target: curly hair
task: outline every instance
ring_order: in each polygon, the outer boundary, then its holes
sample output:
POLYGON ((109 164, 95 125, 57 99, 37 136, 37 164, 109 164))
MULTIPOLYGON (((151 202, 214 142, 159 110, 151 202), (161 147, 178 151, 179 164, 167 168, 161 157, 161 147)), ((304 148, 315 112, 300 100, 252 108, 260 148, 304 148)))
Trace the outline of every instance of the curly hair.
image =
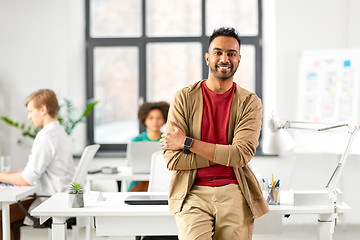
POLYGON ((140 122, 144 125, 145 125, 145 121, 150 111, 156 109, 160 110, 166 123, 168 114, 169 107, 169 103, 162 101, 160 102, 146 102, 141 105, 138 111, 138 118, 140 122))

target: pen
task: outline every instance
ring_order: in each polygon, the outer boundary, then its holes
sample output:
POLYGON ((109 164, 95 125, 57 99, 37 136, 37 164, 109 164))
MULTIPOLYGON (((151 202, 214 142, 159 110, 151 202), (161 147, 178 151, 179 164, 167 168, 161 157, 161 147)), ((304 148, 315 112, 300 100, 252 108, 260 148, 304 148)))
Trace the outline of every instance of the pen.
POLYGON ((278 180, 275 185, 275 188, 280 186, 279 185, 280 180, 278 180))

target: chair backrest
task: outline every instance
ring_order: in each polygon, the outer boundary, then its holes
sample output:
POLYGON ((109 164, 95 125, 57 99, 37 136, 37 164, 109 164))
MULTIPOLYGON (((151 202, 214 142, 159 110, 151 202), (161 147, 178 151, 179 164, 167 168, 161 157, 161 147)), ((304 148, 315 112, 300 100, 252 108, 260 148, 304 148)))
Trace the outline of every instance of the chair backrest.
POLYGON ((93 144, 95 145, 90 145, 85 148, 82 154, 77 168, 73 178, 72 181, 73 182, 79 183, 83 185, 85 184, 86 177, 91 161, 93 160, 96 153, 100 147, 100 145, 98 144, 93 144))
POLYGON ((161 150, 161 144, 158 142, 144 141, 141 141, 137 142, 132 142, 130 147, 129 149, 129 153, 130 165, 133 173, 150 173, 151 165, 151 158, 152 154, 156 152, 161 150))
POLYGON ((151 164, 150 177, 149 181, 148 192, 167 192, 169 191, 169 187, 172 174, 172 171, 171 171, 167 169, 165 160, 163 156, 163 152, 161 151, 157 151, 152 155, 151 164))

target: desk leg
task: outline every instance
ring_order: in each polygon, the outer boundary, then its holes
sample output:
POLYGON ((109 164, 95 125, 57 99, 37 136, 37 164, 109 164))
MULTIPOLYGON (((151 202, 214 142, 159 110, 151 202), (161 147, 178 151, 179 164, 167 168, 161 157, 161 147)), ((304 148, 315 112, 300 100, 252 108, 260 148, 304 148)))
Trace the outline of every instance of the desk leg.
POLYGON ((333 238, 334 229, 335 225, 334 220, 332 216, 332 214, 320 214, 319 220, 319 240, 332 240, 333 238))
POLYGON ((52 232, 52 239, 55 240, 66 240, 66 231, 67 227, 66 218, 64 217, 53 217, 52 232))
POLYGON ((2 202, 2 230, 3 234, 2 239, 5 240, 10 240, 10 213, 9 202, 2 202))
POLYGON ((88 240, 92 240, 91 225, 92 225, 93 217, 87 217, 86 227, 85 232, 85 239, 88 240))

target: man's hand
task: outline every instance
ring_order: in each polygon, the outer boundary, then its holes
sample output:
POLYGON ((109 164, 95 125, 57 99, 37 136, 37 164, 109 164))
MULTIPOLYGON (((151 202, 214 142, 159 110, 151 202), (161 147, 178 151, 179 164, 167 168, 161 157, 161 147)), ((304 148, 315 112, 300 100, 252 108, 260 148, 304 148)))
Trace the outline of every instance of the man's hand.
POLYGON ((179 150, 184 148, 184 142, 186 137, 182 130, 175 125, 171 120, 170 123, 172 127, 174 130, 173 132, 167 133, 162 134, 160 142, 161 146, 163 150, 179 150))
MULTIPOLYGON (((176 126, 171 120, 170 122, 171 126, 174 130, 173 132, 162 134, 160 142, 161 146, 163 150, 182 150, 184 147, 184 143, 186 136, 181 129, 176 126)), ((211 143, 204 142, 193 138, 193 142, 191 148, 190 146, 190 151, 195 154, 199 155, 209 160, 209 165, 215 165, 214 160, 215 148, 215 144, 211 143)))

